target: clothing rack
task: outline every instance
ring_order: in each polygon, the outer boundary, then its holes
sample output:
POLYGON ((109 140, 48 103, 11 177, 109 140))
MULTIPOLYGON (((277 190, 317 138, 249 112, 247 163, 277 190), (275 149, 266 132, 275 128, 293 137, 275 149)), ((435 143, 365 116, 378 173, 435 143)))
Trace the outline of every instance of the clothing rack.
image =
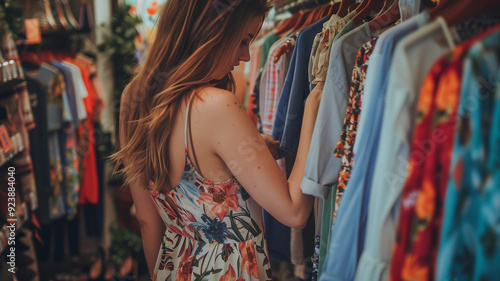
POLYGON ((330 0, 298 0, 286 1, 281 1, 277 0, 279 1, 275 1, 276 7, 276 13, 279 14, 286 12, 295 13, 299 11, 304 10, 313 9, 336 1, 330 0))

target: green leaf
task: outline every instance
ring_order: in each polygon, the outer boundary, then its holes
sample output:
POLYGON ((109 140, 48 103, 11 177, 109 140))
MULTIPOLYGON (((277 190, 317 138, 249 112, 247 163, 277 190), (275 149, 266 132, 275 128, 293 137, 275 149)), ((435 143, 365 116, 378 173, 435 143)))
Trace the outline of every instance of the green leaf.
POLYGON ((243 220, 239 218, 234 218, 237 220, 245 227, 245 229, 249 230, 254 236, 258 236, 259 234, 252 226, 243 220))
POLYGON ((231 212, 229 216, 230 218, 231 226, 231 230, 237 235, 238 239, 238 240, 236 241, 241 242, 245 240, 239 231, 239 230, 236 224, 235 219, 237 218, 234 218, 232 212, 231 212))
POLYGON ((222 269, 215 269, 211 271, 212 274, 216 274, 222 271, 222 269))
POLYGON ((201 275, 196 278, 195 277, 195 281, 202 281, 204 277, 208 276, 210 273, 208 270, 207 272, 205 272, 201 275))

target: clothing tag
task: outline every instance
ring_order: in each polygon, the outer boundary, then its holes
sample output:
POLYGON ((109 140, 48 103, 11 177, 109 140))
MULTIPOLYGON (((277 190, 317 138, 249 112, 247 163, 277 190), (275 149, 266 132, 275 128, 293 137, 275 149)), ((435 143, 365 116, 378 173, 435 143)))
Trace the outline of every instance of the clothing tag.
POLYGON ((0 144, 3 150, 4 151, 6 152, 12 149, 13 149, 12 141, 11 140, 5 125, 1 123, 0 128, 0 144))
POLYGON ((35 18, 30 18, 32 19, 27 19, 25 20, 25 24, 26 36, 27 44, 40 44, 42 40, 40 25, 39 20, 35 18))

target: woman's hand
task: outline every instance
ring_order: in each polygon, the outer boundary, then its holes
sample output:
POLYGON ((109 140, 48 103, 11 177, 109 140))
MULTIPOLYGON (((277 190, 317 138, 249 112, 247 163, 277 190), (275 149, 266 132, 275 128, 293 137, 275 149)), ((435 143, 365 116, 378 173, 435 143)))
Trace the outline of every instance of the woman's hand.
POLYGON ((271 135, 267 134, 261 134, 261 135, 265 142, 268 148, 272 155, 273 155, 274 159, 278 159, 279 155, 278 156, 279 142, 274 139, 271 135))

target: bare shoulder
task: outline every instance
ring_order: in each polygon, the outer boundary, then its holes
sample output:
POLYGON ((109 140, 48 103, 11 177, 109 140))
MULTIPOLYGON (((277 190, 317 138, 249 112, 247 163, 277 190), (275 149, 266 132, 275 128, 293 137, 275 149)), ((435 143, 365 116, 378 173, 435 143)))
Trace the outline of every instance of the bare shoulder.
POLYGON ((223 121, 221 120, 214 120, 211 118, 219 119, 221 118, 226 119, 229 117, 233 118, 239 115, 241 117, 246 116, 245 110, 239 99, 235 95, 235 94, 229 91, 213 87, 208 87, 201 90, 197 93, 197 100, 194 106, 199 113, 204 117, 202 118, 207 118, 206 121, 223 121))
POLYGON ((229 91, 222 89, 214 87, 207 87, 198 91, 197 97, 206 105, 210 107, 213 106, 220 108, 220 107, 225 106, 227 107, 231 105, 241 105, 241 104, 235 94, 229 91))

